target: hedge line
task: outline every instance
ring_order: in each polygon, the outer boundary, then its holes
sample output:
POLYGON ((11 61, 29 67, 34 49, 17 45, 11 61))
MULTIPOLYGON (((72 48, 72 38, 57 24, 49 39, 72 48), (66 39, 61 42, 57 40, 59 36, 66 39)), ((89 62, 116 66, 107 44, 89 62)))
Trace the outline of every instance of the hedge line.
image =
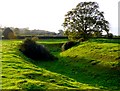
MULTIPOLYGON (((68 39, 68 37, 66 36, 35 36, 37 37, 40 39, 68 39)), ((22 39, 34 37, 34 36, 17 36, 17 39, 22 39)), ((5 39, 3 36, 2 39, 5 39)))

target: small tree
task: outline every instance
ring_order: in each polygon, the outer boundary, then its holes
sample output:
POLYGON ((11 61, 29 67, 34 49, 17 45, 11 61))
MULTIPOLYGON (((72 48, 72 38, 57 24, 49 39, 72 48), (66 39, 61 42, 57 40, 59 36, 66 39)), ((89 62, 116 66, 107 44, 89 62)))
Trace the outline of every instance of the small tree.
POLYGON ((81 37, 85 39, 89 39, 87 38, 92 37, 93 34, 96 33, 100 36, 100 34, 104 31, 106 31, 108 35, 109 29, 109 22, 105 20, 103 13, 104 15, 104 13, 98 10, 99 6, 97 2, 82 2, 80 3, 75 7, 77 8, 74 8, 65 15, 65 17, 64 21, 63 26, 65 30, 65 34, 74 38, 81 38, 81 37))
POLYGON ((16 35, 19 35, 20 33, 20 29, 18 28, 16 28, 13 30, 16 35))
POLYGON ((9 28, 5 28, 4 32, 3 30, 3 35, 5 39, 12 39, 16 38, 15 33, 9 28))

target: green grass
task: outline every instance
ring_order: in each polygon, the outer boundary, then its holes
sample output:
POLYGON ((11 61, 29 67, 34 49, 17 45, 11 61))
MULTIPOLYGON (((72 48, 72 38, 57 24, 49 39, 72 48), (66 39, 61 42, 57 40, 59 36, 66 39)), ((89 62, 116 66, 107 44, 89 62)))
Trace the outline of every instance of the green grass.
MULTIPOLYGON (((76 69, 81 69, 81 73, 79 74, 78 72, 76 79, 81 82, 85 82, 84 81, 91 84, 97 84, 101 86, 103 86, 109 89, 120 89, 120 64, 120 47, 119 49, 120 44, 120 40, 116 40, 100 39, 92 39, 88 41, 80 44, 79 46, 75 47, 72 48, 60 54, 62 57, 71 58, 71 62, 70 60, 67 60, 71 66, 78 68, 76 69), (81 78, 80 80, 79 78, 80 76, 81 78)), ((73 77, 75 78, 74 75, 73 77)))
POLYGON ((118 40, 98 39, 92 39, 88 41, 83 43, 82 44, 81 42, 79 46, 76 46, 66 51, 62 52, 61 51, 61 45, 67 41, 68 40, 41 40, 37 41, 38 43, 43 44, 48 48, 51 53, 58 57, 58 60, 49 61, 45 62, 43 61, 39 62, 35 62, 35 61, 28 58, 21 54, 18 49, 18 45, 23 41, 19 40, 3 40, 2 43, 2 52, 1 50, 2 56, 2 89, 28 89, 26 90, 33 89, 73 89, 86 90, 90 89, 107 90, 120 90, 120 69, 119 64, 120 58, 118 54, 120 51, 118 47, 120 41, 118 40))
MULTIPOLYGON (((101 42, 101 43, 97 41, 99 40, 94 41, 96 40, 92 40, 85 42, 76 47, 74 47, 69 50, 60 54, 62 54, 62 56, 68 56, 73 58, 77 57, 75 58, 87 58, 91 60, 95 60, 99 61, 104 64, 105 64, 106 67, 106 64, 113 65, 118 63, 118 61, 116 60, 120 59, 119 57, 120 57, 118 54, 120 53, 119 44, 120 46, 120 44, 116 43, 112 43, 111 41, 111 43, 101 42), (73 53, 74 51, 74 55, 73 53)), ((103 38, 102 41, 104 41, 103 38)), ((116 41, 118 41, 117 39, 116 41)))

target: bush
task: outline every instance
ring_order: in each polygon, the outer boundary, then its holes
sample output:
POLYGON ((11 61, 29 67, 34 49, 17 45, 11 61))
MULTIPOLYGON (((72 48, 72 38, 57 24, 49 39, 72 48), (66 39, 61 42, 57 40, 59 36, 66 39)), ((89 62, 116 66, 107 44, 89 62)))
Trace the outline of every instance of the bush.
POLYGON ((81 38, 77 41, 82 42, 86 41, 85 40, 84 38, 81 38))
POLYGON ((69 41, 65 43, 62 45, 62 51, 64 51, 74 46, 78 43, 80 42, 69 41))
POLYGON ((16 37, 15 33, 9 28, 5 28, 4 32, 3 30, 3 35, 5 39, 15 39, 16 37))
POLYGON ((109 33, 108 36, 109 39, 112 39, 113 38, 113 34, 111 33, 109 33))
POLYGON ((42 45, 37 44, 36 42, 31 39, 27 39, 29 38, 25 39, 25 40, 20 46, 19 50, 25 55, 30 58, 34 60, 52 60, 56 59, 46 48, 42 45))
POLYGON ((39 40, 39 38, 35 36, 31 38, 33 39, 31 40, 35 41, 39 40))

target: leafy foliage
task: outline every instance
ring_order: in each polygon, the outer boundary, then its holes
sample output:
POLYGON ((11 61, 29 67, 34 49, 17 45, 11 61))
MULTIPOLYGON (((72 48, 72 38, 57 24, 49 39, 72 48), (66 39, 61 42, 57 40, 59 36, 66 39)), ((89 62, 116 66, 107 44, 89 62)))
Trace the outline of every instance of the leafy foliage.
POLYGON ((20 49, 18 49, 22 52, 24 52, 22 53, 26 55, 26 56, 35 60, 54 60, 55 58, 43 45, 39 45, 34 41, 28 38, 26 39, 25 39, 24 43, 20 45, 20 49))
POLYGON ((65 29, 65 34, 70 38, 74 39, 75 38, 77 39, 82 37, 83 38, 87 39, 92 36, 94 35, 98 36, 102 36, 101 35, 103 31, 103 30, 107 32, 108 35, 109 29, 109 22, 105 20, 103 13, 104 15, 104 13, 98 10, 99 6, 97 2, 82 2, 80 3, 75 7, 77 8, 74 8, 65 15, 65 17, 64 21, 63 26, 65 29))

